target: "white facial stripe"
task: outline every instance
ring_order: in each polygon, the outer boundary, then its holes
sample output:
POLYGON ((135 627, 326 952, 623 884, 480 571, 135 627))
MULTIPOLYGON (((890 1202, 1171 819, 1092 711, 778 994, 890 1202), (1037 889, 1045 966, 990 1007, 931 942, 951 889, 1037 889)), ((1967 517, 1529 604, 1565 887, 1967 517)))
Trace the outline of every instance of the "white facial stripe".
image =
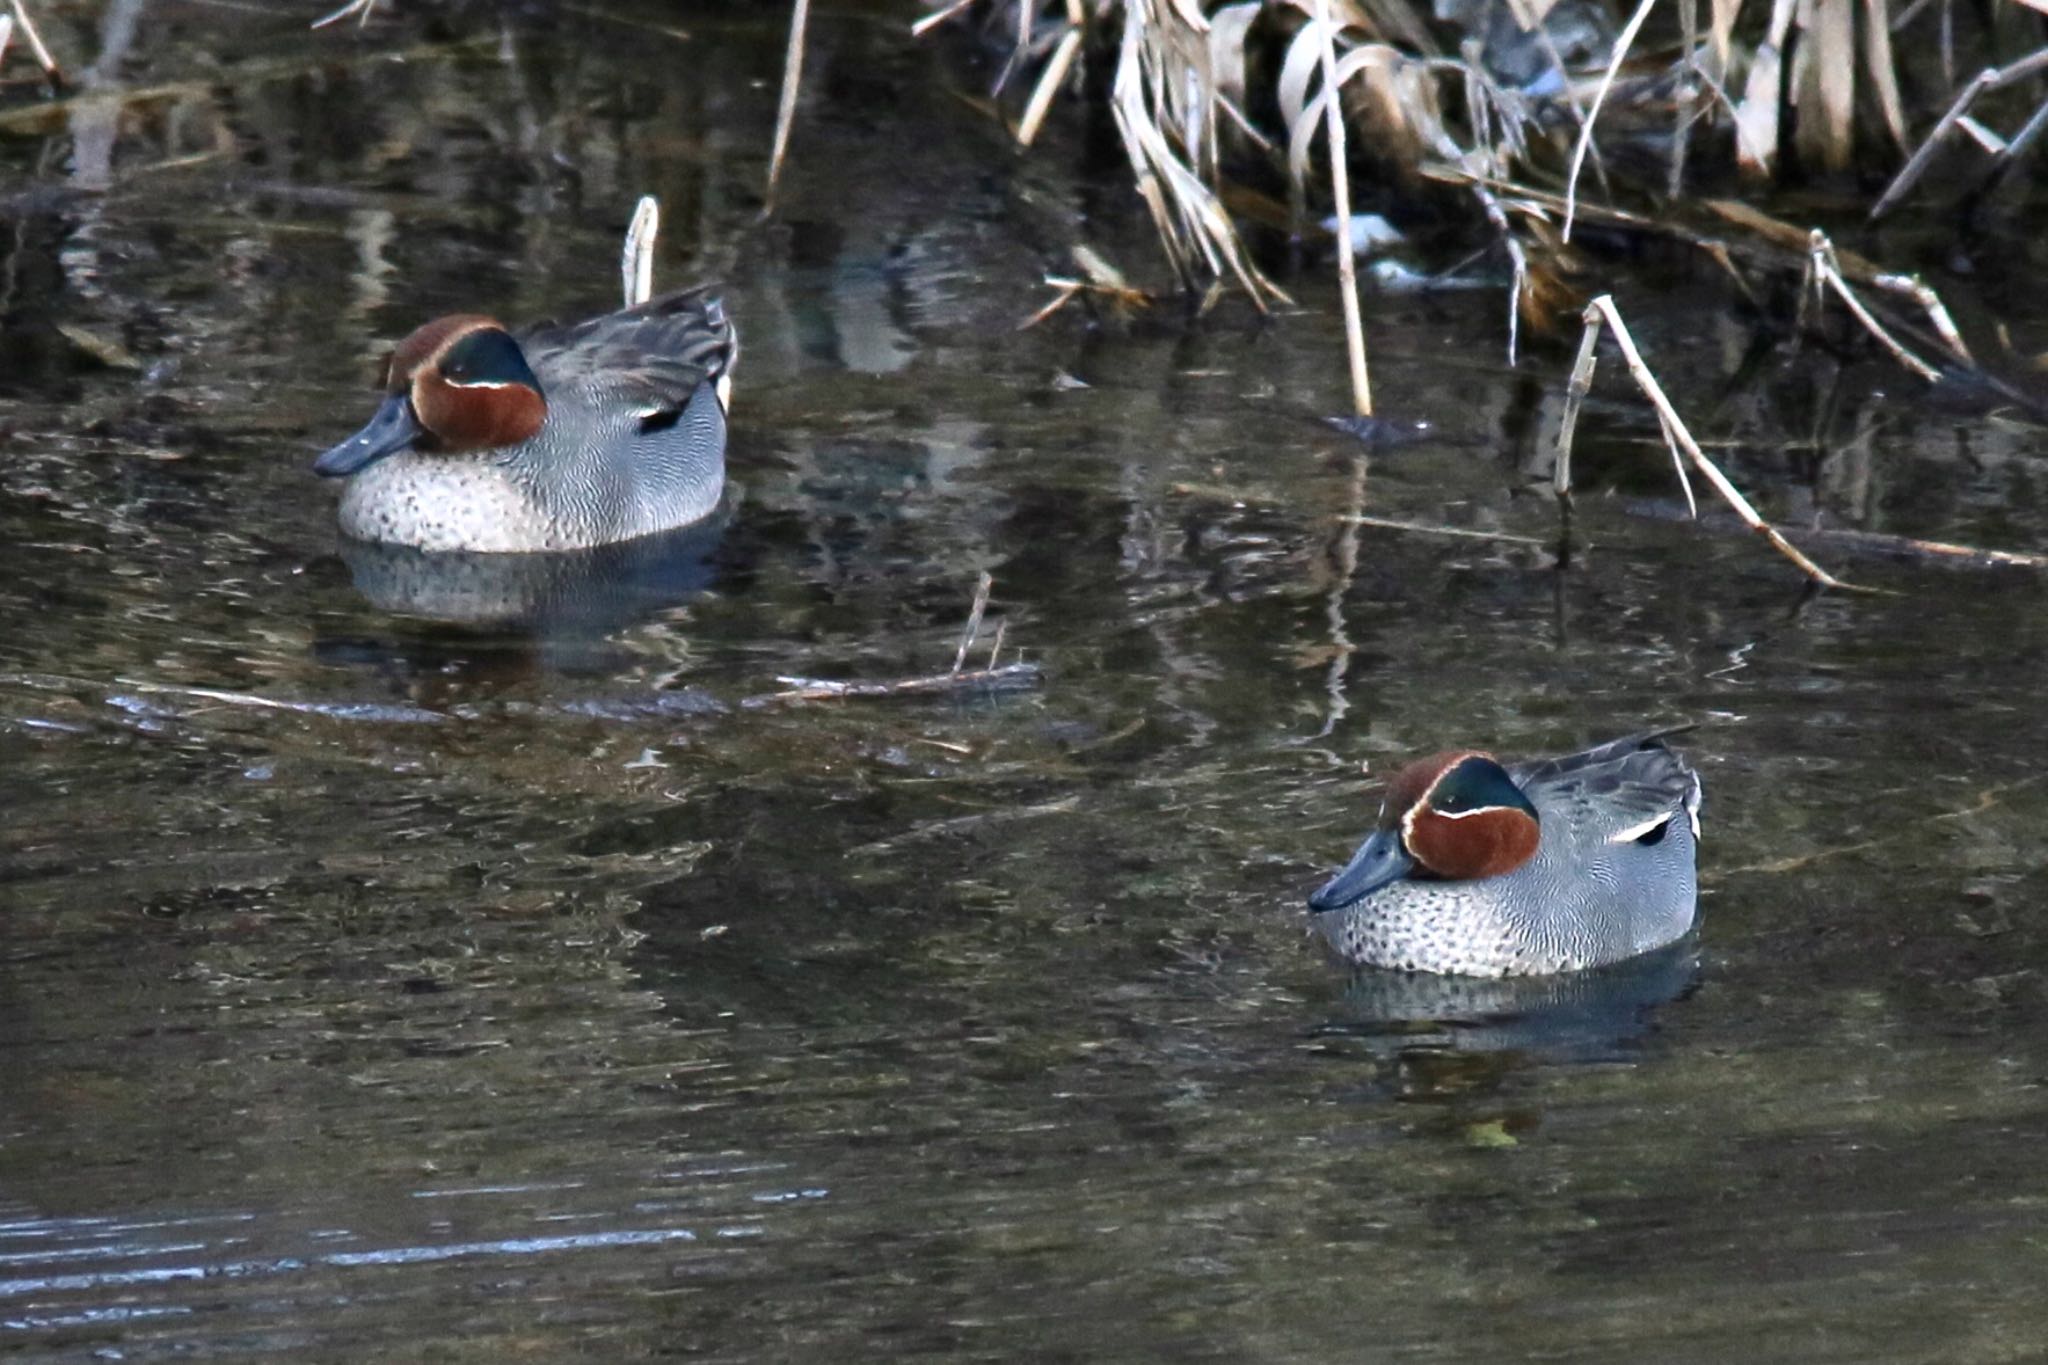
POLYGON ((1460 812, 1451 812, 1439 810, 1431 811, 1436 817, 1452 820, 1459 820, 1498 811, 1509 811, 1517 808, 1501 806, 1488 806, 1460 812))
POLYGON ((479 380, 461 381, 448 379, 444 375, 441 380, 450 387, 467 390, 494 390, 527 387, 517 381, 495 381, 479 380))
MULTIPOLYGON (((1410 856, 1422 861, 1412 845, 1413 824, 1416 813, 1430 805, 1435 791, 1445 777, 1461 761, 1461 757, 1448 764, 1439 772, 1419 799, 1404 812, 1400 824, 1403 848, 1410 856)), ((1433 812, 1440 815, 1445 813, 1433 812)))

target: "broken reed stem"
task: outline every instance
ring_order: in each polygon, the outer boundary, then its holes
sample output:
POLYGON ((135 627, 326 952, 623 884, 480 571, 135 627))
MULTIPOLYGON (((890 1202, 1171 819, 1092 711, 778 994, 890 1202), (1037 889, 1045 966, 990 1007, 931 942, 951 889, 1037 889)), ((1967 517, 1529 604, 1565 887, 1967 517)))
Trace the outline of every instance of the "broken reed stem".
POLYGON ((1321 62, 1324 85, 1327 150, 1331 166, 1331 182, 1338 223, 1338 265, 1353 401, 1357 416, 1373 416, 1361 309, 1358 298, 1348 179, 1347 148, 1335 57, 1335 27, 1329 15, 1329 0, 1315 0, 1315 17, 1322 30, 1321 62))
POLYGON ((1596 332, 1603 326, 1611 331, 1632 377, 1654 408, 1676 458, 1681 451, 1751 530, 1762 536, 1812 580, 1824 586, 1859 591, 1868 591, 1837 579, 1808 558, 1765 521, 1711 460, 1704 455, 1637 349, 1610 296, 1603 294, 1590 301, 1582 315, 1586 327, 1596 332))
POLYGON ((1976 369, 1976 362, 1937 292, 1913 275, 1887 274, 1874 275, 1868 282, 1874 287, 1909 298, 1926 313, 1930 322, 1944 343, 1957 358, 1976 369))
POLYGON ((1823 284, 1836 294, 1859 322, 1899 363, 1929 383, 1939 380, 1939 371, 1920 359, 1892 336, 1861 302, 1842 275, 1832 245, 1823 233, 1815 229, 1809 236, 1809 268, 1817 290, 1823 284))
POLYGON ((795 113, 802 69, 809 0, 794 0, 790 24, 783 79, 762 212, 764 217, 773 214, 776 193, 795 113))
POLYGON ((1571 455, 1577 422, 1584 400, 1589 393, 1596 364, 1597 327, 1583 327, 1578 351, 1571 371, 1554 454, 1553 475, 1553 491, 1560 504, 1569 503, 1571 496, 1571 455))
POLYGON ((978 577, 975 596, 956 651, 956 656, 950 672, 955 675, 961 671, 968 651, 978 636, 981 623, 990 598, 992 586, 992 575, 984 570, 978 577))
POLYGON ((652 292, 652 268, 655 243, 658 235, 660 218, 658 200, 650 195, 639 200, 625 236, 621 262, 624 305, 629 309, 647 301, 652 292))

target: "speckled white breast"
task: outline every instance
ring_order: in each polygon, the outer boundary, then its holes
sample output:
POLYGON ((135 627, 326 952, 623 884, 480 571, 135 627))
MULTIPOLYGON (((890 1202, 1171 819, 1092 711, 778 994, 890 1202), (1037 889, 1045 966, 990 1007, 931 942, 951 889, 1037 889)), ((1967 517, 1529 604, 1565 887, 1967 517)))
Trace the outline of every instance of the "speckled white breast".
POLYGON ((339 506, 339 523, 344 534, 356 539, 408 545, 431 551, 523 552, 576 548, 500 464, 473 457, 438 457, 407 452, 385 458, 349 477, 339 506))
POLYGON ((1402 880, 1387 886, 1350 906, 1311 917, 1336 954, 1352 965, 1480 977, 1531 976, 1573 971, 1619 961, 1673 942, 1691 929, 1697 911, 1696 847, 1689 822, 1682 814, 1655 845, 1590 843, 1553 828, 1533 861, 1511 873, 1477 881, 1402 880))

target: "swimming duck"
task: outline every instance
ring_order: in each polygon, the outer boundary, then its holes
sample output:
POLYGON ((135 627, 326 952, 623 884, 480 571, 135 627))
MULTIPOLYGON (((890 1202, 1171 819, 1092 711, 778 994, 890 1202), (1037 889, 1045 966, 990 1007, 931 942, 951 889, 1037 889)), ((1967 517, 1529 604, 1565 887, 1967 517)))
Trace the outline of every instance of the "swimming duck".
POLYGON ((621 541, 693 523, 716 509, 723 487, 727 408, 738 339, 719 298, 701 285, 578 323, 513 333, 490 317, 462 313, 428 322, 399 344, 388 363, 383 403, 362 430, 318 457, 316 473, 348 479, 339 508, 340 529, 349 537, 434 551, 529 552, 570 550, 621 541))
POLYGON ((1309 898, 1312 921, 1339 956, 1353 965, 1482 977, 1537 975, 1591 968, 1651 951, 1683 936, 1693 924, 1697 903, 1696 858, 1701 787, 1697 774, 1662 742, 1669 731, 1622 738, 1562 757, 1504 765, 1486 752, 1453 749, 1411 763, 1391 782, 1377 827, 1342 870, 1309 898))

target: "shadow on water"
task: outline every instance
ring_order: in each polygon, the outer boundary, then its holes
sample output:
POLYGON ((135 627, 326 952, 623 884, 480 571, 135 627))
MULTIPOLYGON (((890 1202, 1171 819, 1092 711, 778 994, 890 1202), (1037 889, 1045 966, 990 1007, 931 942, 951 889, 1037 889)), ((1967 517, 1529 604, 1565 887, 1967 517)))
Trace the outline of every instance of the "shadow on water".
POLYGON ((1401 1050, 1428 1046, 1480 1052, 1521 1052, 1560 1062, 1620 1061, 1655 1030, 1658 1010, 1689 994, 1698 984, 1701 969, 1696 942, 1689 938, 1664 949, 1605 968, 1558 977, 1470 979, 1362 969, 1352 973, 1344 997, 1345 1013, 1325 1029, 1351 1032, 1401 1050))
MULTIPOLYGON (((487 631, 484 642, 531 642, 542 668, 567 674, 589 674, 615 667, 619 653, 610 641, 616 633, 688 603, 709 588, 717 575, 714 560, 731 509, 726 508, 706 521, 665 533, 583 551, 511 555, 425 552, 408 547, 343 540, 339 550, 355 588, 372 608, 391 614, 487 631)), ((464 655, 464 641, 445 632, 431 632, 411 639, 344 637, 315 641, 315 657, 329 662, 394 668, 449 667, 464 655)))
MULTIPOLYGON (((1373 302, 1373 378, 1388 411, 1431 420, 1433 438, 1374 449, 1302 417, 1342 406, 1336 311, 1317 275, 1288 278, 1304 310, 1090 326, 1076 309, 1019 332, 1076 239, 1138 272, 1156 249, 1127 184, 1066 145, 1020 160, 889 6, 814 15, 810 90, 776 219, 757 217, 783 40, 780 15, 706 6, 437 11, 400 1, 361 32, 306 34, 300 16, 189 6, 34 6, 80 86, 62 102, 1 84, 0 283, 0 1144, 0 1349, 38 1357, 396 1359, 894 1356, 1277 1359, 2021 1360, 2045 1334, 2035 1172, 2048 1004, 2038 684, 2048 645, 2040 582, 1852 563, 1885 597, 1818 596, 1746 537, 1627 511, 1672 490, 1654 418, 1603 377, 1580 420, 1576 542, 1562 558, 1546 478, 1569 356, 1504 365, 1497 295, 1373 302), (444 562, 335 544, 333 495, 305 465, 355 423, 379 351, 433 314, 485 307, 516 323, 604 306, 627 213, 645 191, 665 204, 659 283, 720 276, 743 336, 730 464, 745 493, 717 528, 578 558, 444 562), (1371 813, 1375 775, 1452 741, 1531 756, 1682 718, 1707 791, 1699 946, 1562 983, 1346 982, 1307 940, 1301 902, 1371 813), (945 672, 981 572, 996 596, 976 649, 1044 666, 1036 693, 761 703, 782 675, 883 681, 945 672)), ((1758 333, 1722 278, 1648 261, 1625 284, 1635 336, 1728 468, 1778 519, 2038 550, 2048 539, 2037 436, 2026 426, 1919 405, 1885 372, 1758 333)), ((2000 278, 2015 315, 2048 317, 2026 271, 2000 278)))

